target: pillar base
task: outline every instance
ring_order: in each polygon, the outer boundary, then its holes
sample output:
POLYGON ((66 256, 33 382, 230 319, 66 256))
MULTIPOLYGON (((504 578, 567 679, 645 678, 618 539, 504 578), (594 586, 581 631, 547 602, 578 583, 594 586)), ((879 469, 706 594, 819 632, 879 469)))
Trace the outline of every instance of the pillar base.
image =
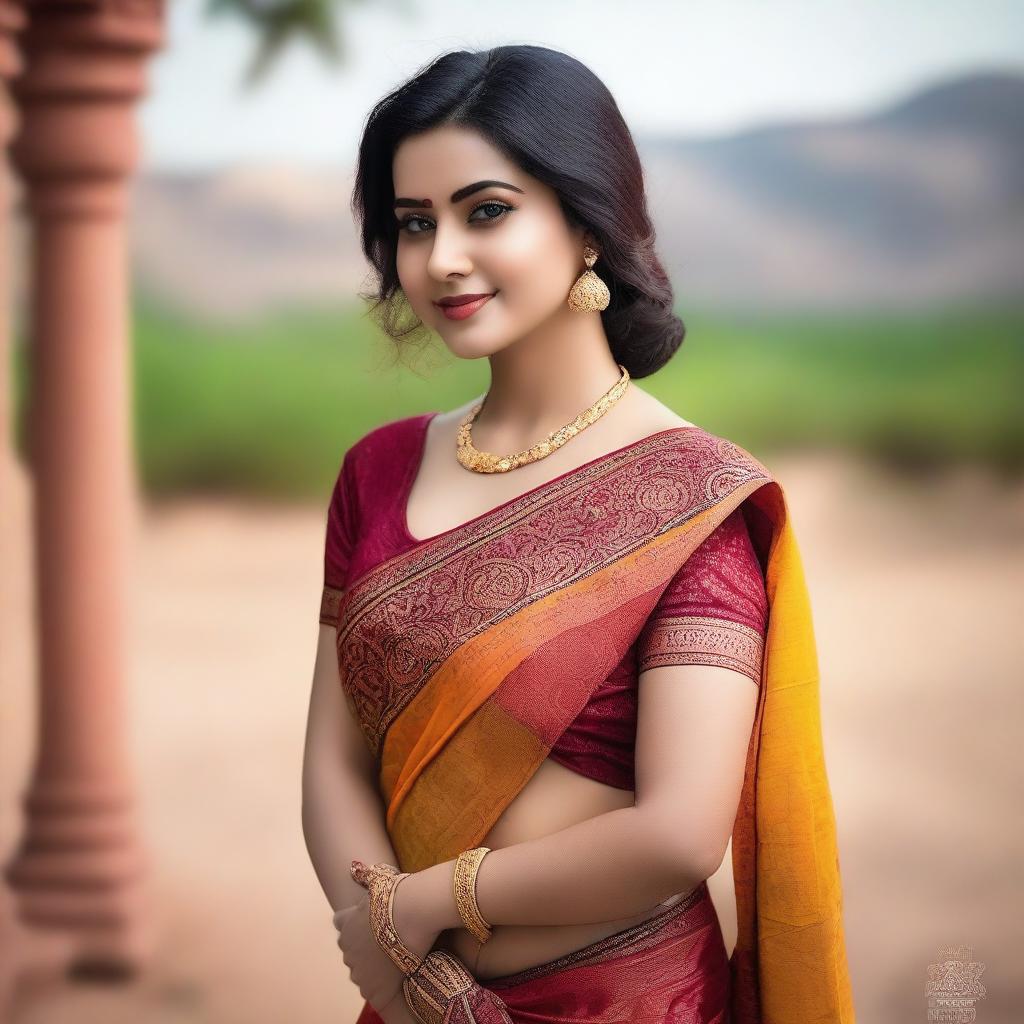
POLYGON ((79 789, 76 800, 66 787, 47 786, 35 789, 25 801, 27 820, 24 839, 2 874, 10 887, 19 926, 27 929, 63 932, 70 946, 69 969, 74 976, 110 979, 133 976, 152 949, 152 935, 143 922, 151 917, 144 885, 150 858, 139 840, 130 800, 125 793, 88 797, 79 789))

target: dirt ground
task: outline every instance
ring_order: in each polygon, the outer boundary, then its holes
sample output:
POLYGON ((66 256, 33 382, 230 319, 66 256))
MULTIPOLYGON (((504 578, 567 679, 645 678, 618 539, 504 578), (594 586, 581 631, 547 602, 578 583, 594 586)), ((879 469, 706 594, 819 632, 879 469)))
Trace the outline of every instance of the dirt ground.
MULTIPOLYGON (((932 483, 912 483, 844 456, 821 454, 765 460, 786 490, 811 592, 821 672, 825 750, 838 824, 847 942, 858 1020, 867 1024, 927 1020, 926 971, 946 945, 968 945, 985 967, 977 1020, 989 1024, 1020 1020, 1022 999, 1021 830, 1021 597, 1024 581, 1024 487, 1002 488, 979 470, 960 470, 932 483)), ((317 625, 324 509, 283 510, 226 502, 190 501, 141 512, 133 566, 132 646, 127 658, 127 740, 133 759, 143 835, 151 860, 147 885, 155 945, 152 959, 134 981, 120 984, 70 983, 55 968, 66 942, 60 935, 24 931, 0 886, 0 1018, 16 1024, 228 1024, 314 1024, 353 1021, 361 1003, 335 944, 331 913, 308 860, 300 827, 300 763, 317 625)), ((30 565, 30 492, 22 469, 7 462, 2 468, 0 615, 0 850, 7 861, 21 829, 20 799, 29 777, 35 722, 30 565)), ((729 857, 710 883, 730 949, 735 935, 729 857)))

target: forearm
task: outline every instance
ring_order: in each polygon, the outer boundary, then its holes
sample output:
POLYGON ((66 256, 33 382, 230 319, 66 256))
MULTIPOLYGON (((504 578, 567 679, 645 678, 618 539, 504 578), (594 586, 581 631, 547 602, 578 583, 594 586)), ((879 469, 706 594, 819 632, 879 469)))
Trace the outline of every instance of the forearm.
POLYGON ((366 890, 351 877, 350 863, 353 858, 369 863, 385 862, 399 866, 386 829, 383 804, 371 781, 341 765, 332 766, 306 766, 303 775, 302 802, 302 826, 307 849, 315 871, 333 911, 359 903, 366 890))
MULTIPOLYGON (((310 766, 304 768, 302 818, 304 836, 312 863, 329 902, 335 911, 357 904, 366 896, 366 889, 352 878, 350 867, 353 858, 369 863, 384 862, 398 866, 397 858, 386 830, 384 807, 371 780, 364 778, 360 773, 339 765, 334 768, 325 768, 319 774, 310 766)), ((407 1004, 403 990, 399 989, 384 1007, 373 1007, 384 1024, 420 1024, 407 1004)), ((395 966, 396 979, 400 974, 395 966)))
MULTIPOLYGON (((708 857, 687 853, 677 836, 680 825, 672 831, 668 822, 634 806, 619 809, 582 821, 552 834, 490 851, 483 859, 476 878, 476 900, 484 919, 493 925, 549 925, 595 923, 633 916, 653 907, 675 893, 690 891, 708 876, 708 857)), ((441 929, 463 927, 452 890, 454 858, 412 875, 403 885, 414 883, 417 903, 428 920, 441 929)))

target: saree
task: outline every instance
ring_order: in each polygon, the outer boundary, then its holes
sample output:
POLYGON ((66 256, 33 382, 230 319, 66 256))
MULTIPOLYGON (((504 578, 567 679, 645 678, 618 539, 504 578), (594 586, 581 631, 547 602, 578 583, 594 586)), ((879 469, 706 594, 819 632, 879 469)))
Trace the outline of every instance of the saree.
MULTIPOLYGON (((512 974, 479 982, 483 988, 499 996, 513 1022, 613 1024, 636 1020, 665 1022, 669 1024, 728 1024, 729 964, 720 924, 705 881, 686 897, 644 921, 547 962, 512 974)), ((355 1024, 383 1024, 381 1017, 366 1003, 355 1024)))
MULTIPOLYGON (((760 685, 732 841, 738 941, 728 961, 728 1019, 735 1024, 854 1022, 842 922, 842 895, 835 823, 821 736, 817 656, 806 583, 784 493, 765 466, 739 446, 696 427, 669 428, 609 453, 371 567, 335 595, 338 663, 345 699, 374 757, 389 835, 402 871, 417 872, 478 845, 543 762, 554 743, 645 627, 660 597, 685 561, 731 512, 742 506, 764 572, 769 611, 760 685)), ((608 965, 638 993, 653 963, 648 955, 630 962, 628 951, 593 964, 595 986, 608 965)), ((517 982, 557 988, 571 974, 556 968, 517 982)), ((677 971, 686 972, 685 958, 674 957, 677 971)), ((676 1018, 712 1021, 713 1015, 676 1018)))

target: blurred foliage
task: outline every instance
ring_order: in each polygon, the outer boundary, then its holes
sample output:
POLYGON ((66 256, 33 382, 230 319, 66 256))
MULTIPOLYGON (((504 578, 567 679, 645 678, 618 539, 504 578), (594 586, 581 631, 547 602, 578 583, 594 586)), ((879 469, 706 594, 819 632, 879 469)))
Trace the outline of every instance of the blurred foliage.
MULTIPOLYGON (((978 461, 1010 477, 1024 472, 1024 421, 1020 399, 1024 370, 1024 310, 987 309, 898 316, 871 314, 849 317, 700 314, 686 316, 687 337, 680 351, 660 372, 638 383, 686 418, 764 458, 774 451, 819 448, 859 452, 912 472, 933 472, 955 462, 978 461)), ((423 351, 399 355, 358 309, 283 311, 252 325, 227 328, 184 318, 149 300, 135 299, 135 414, 139 470, 145 490, 153 496, 194 491, 223 492, 270 498, 323 497, 330 489, 345 449, 375 425, 423 411, 455 408, 487 390, 489 370, 486 360, 458 361, 437 341, 423 351)), ((17 345, 18 445, 24 451, 23 420, 28 368, 23 344, 17 345)))
MULTIPOLYGON (((252 87, 268 79, 275 63, 289 43, 309 43, 331 65, 340 66, 348 60, 342 24, 349 15, 349 10, 366 0, 207 0, 205 14, 214 17, 230 17, 245 23, 254 33, 257 48, 244 75, 243 86, 252 87)), ((412 11, 410 0, 390 0, 392 6, 405 13, 412 11)))

